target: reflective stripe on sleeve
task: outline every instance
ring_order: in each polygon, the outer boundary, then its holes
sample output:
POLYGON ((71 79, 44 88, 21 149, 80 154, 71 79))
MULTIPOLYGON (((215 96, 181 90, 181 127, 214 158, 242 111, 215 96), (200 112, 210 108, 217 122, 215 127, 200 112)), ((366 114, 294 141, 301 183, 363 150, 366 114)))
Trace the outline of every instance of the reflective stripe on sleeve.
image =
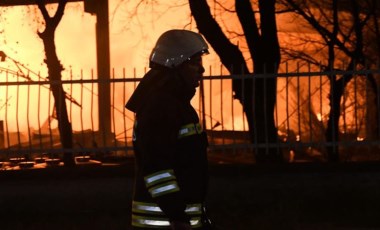
POLYGON ((193 228, 197 228, 202 226, 201 219, 202 218, 192 218, 190 221, 190 223, 192 227, 193 228))
MULTIPOLYGON (((132 215, 132 225, 136 227, 155 228, 166 228, 170 226, 170 223, 168 218, 167 218, 148 217, 144 216, 132 215)), ((194 228, 198 228, 202 226, 200 217, 195 217, 197 218, 191 218, 190 223, 193 229, 194 228)))
POLYGON ((149 203, 133 201, 132 204, 132 212, 139 213, 148 213, 160 215, 164 215, 163 211, 161 209, 158 205, 153 203, 149 203))
POLYGON ((160 218, 148 217, 142 216, 132 215, 132 225, 138 227, 151 227, 156 228, 169 227, 170 225, 170 223, 168 219, 166 218, 160 218))
POLYGON ((187 205, 185 212, 188 214, 201 214, 202 212, 202 205, 200 204, 191 204, 187 205))
MULTIPOLYGON (((157 204, 153 203, 149 203, 143 202, 133 201, 132 204, 132 211, 135 213, 155 214, 158 215, 164 215, 163 211, 161 209, 157 204)), ((197 204, 189 204, 186 206, 185 213, 190 215, 194 215, 201 214, 201 207, 202 207, 200 203, 195 203, 197 204)))
POLYGON ((163 170, 149 175, 145 177, 144 178, 145 182, 147 187, 157 184, 161 182, 172 180, 175 180, 176 178, 174 174, 173 170, 169 169, 167 170, 163 170))
POLYGON ((201 125, 198 123, 191 123, 186 125, 185 125, 181 127, 179 131, 178 138, 182 138, 188 136, 201 133, 203 131, 201 125))
POLYGON ((176 192, 180 190, 176 181, 170 181, 170 182, 158 185, 153 187, 149 189, 149 191, 152 197, 157 197, 170 193, 176 192))

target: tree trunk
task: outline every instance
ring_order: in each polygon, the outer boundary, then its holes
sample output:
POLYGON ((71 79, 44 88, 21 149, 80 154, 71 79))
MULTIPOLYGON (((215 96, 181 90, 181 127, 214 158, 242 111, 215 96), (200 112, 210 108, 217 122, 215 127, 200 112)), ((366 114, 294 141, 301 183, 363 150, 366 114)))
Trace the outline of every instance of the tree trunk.
MULTIPOLYGON (((250 1, 246 0, 237 0, 235 4, 237 13, 240 19, 254 63, 255 74, 270 73, 270 77, 261 75, 260 76, 237 78, 233 79, 233 85, 234 97, 239 100, 243 107, 248 123, 251 141, 257 147, 255 153, 257 162, 278 162, 283 160, 282 153, 276 144, 278 144, 277 131, 274 120, 274 109, 276 102, 276 78, 277 68, 280 58, 279 45, 277 37, 276 21, 275 16, 275 0, 260 0, 261 29, 261 36, 257 26, 250 1)), ((200 31, 211 45, 220 58, 224 66, 228 69, 231 74, 249 74, 244 58, 240 50, 230 42, 212 16, 208 5, 205 0, 189 0, 190 9, 200 31)))
MULTIPOLYGON (((326 139, 329 143, 327 147, 328 159, 331 162, 339 162, 339 132, 340 102, 346 86, 353 77, 353 74, 346 74, 337 81, 335 75, 330 77, 331 86, 330 91, 330 110, 326 133, 326 139)), ((356 37, 355 48, 350 54, 351 61, 346 70, 349 71, 354 71, 357 64, 365 64, 365 56, 363 52, 364 43, 363 40, 363 24, 359 16, 359 6, 356 0, 351 0, 351 4, 352 8, 351 13, 353 20, 353 29, 356 37)), ((339 23, 338 16, 338 0, 333 0, 333 16, 334 14, 333 25, 334 29, 332 35, 328 44, 329 48, 329 65, 332 71, 333 70, 335 58, 334 49, 336 39, 331 39, 332 38, 338 38, 339 23)))
MULTIPOLYGON (((65 92, 62 85, 61 80, 61 72, 63 68, 58 59, 56 51, 55 42, 55 31, 62 17, 66 2, 66 0, 60 1, 57 12, 53 18, 50 17, 44 5, 43 1, 38 0, 37 3, 40 10, 45 20, 46 26, 43 32, 37 33, 42 40, 44 45, 46 60, 45 58, 45 63, 47 64, 49 79, 51 81, 50 85, 50 89, 54 97, 56 114, 57 114, 58 126, 62 148, 67 150, 71 150, 73 146, 72 133, 72 127, 68 117, 68 114, 65 99, 65 92)), ((65 151, 63 156, 64 166, 73 166, 75 165, 72 151, 65 151)))
POLYGON ((252 52, 256 52, 258 56, 256 60, 254 60, 254 74, 266 74, 255 77, 254 102, 254 117, 256 129, 254 129, 254 135, 259 146, 256 151, 256 160, 259 162, 283 162, 283 156, 278 145, 279 142, 274 117, 274 111, 276 103, 277 89, 277 79, 278 65, 280 61, 280 49, 277 34, 277 30, 275 14, 275 0, 259 0, 261 24, 261 38, 259 44, 255 44, 256 49, 252 52))
POLYGON ((338 144, 339 140, 339 129, 340 107, 340 103, 344 90, 344 84, 339 84, 335 79, 334 75, 330 80, 330 86, 331 84, 330 93, 330 111, 327 124, 326 132, 325 137, 326 135, 327 146, 326 148, 329 162, 339 162, 339 148, 338 144))

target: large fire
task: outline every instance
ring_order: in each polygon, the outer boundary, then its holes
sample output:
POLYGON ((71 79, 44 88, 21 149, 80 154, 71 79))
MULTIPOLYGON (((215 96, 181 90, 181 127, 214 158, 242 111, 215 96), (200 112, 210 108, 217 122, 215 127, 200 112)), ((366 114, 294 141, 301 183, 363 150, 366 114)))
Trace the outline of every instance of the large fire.
MULTIPOLYGON (((148 17, 142 16, 131 16, 135 11, 133 3, 119 5, 117 0, 110 0, 110 46, 112 73, 112 78, 141 78, 147 69, 149 53, 157 38, 163 31, 174 28, 196 29, 191 23, 189 8, 185 6, 171 8, 169 13, 163 14, 159 12, 166 10, 167 5, 143 6, 137 9, 139 15, 149 15, 148 17)), ((0 63, 2 69, 0 81, 24 81, 23 75, 27 75, 31 80, 36 81, 46 79, 47 71, 44 61, 44 52, 42 42, 36 33, 44 27, 39 11, 36 6, 18 6, 5 8, 1 17, 2 42, 1 49, 8 57, 5 62, 0 63)), ((65 14, 56 32, 56 43, 57 53, 64 67, 63 80, 92 79, 96 78, 95 17, 83 12, 83 3, 67 3, 65 14)), ((22 86, 1 86, 0 104, 4 105, 0 111, 0 120, 7 120, 7 128, 11 131, 21 130, 25 132, 28 126, 37 128, 39 123, 46 121, 53 112, 53 99, 49 103, 40 101, 49 98, 49 85, 39 86, 22 86), (17 115, 29 114, 29 118, 16 120, 17 115), (42 113, 30 112, 31 107, 34 111, 37 107, 42 113)), ((93 122, 88 119, 83 119, 83 122, 72 119, 74 130, 97 128, 97 105, 96 101, 91 105, 89 99, 97 95, 97 88, 90 84, 85 84, 81 86, 75 85, 65 85, 65 91, 81 104, 81 109, 75 105, 68 106, 71 117, 78 117, 80 111, 88 117, 93 116, 93 122)), ((110 88, 115 91, 111 99, 115 109, 115 122, 120 122, 125 119, 122 115, 123 105, 133 90, 135 83, 127 85, 116 84, 110 88), (126 87, 124 96, 122 88, 126 87)), ((217 56, 211 50, 210 55, 204 57, 204 63, 206 67, 206 75, 210 74, 212 68, 219 65, 217 56)), ((215 109, 216 114, 208 117, 214 124, 224 119, 223 128, 231 126, 231 118, 215 109)), ((225 110, 236 107, 236 126, 240 128, 241 111, 238 107, 238 103, 234 102, 229 98, 230 103, 225 103, 225 110)), ((222 96, 218 88, 211 93, 216 102, 224 100, 232 94, 222 96)), ((230 89, 230 81, 224 81, 222 89, 230 89)), ((54 13, 56 4, 49 5, 49 10, 54 13)), ((176 5, 178 1, 172 1, 169 5, 176 5)), ((198 96, 193 101, 198 106, 198 96)), ((134 115, 126 113, 128 119, 134 115)))
MULTIPOLYGON (((137 1, 125 1, 123 5, 117 0, 110 0, 110 46, 112 73, 112 78, 140 78, 147 70, 149 54, 158 36, 168 29, 179 28, 184 28, 196 31, 196 26, 190 16, 190 11, 187 5, 175 0, 166 1, 166 4, 149 3, 136 8, 137 1)), ((24 75, 35 81, 46 79, 47 73, 42 42, 36 32, 44 27, 39 11, 36 6, 19 6, 3 9, 0 18, 0 50, 7 54, 8 58, 4 62, 0 62, 0 82, 11 81, 25 81, 24 75)), ((58 55, 64 68, 63 75, 64 80, 93 79, 97 77, 96 68, 95 17, 83 11, 83 3, 67 3, 65 14, 56 32, 56 46, 58 55)), ((0 120, 7 120, 6 128, 10 131, 21 131, 26 132, 28 126, 35 129, 48 121, 54 126, 49 119, 53 112, 53 101, 47 84, 42 86, 36 85, 8 86, 0 85, 0 120)), ((224 130, 247 130, 248 126, 240 103, 232 99, 231 80, 204 80, 204 101, 206 125, 208 129, 224 130)), ((64 86, 67 93, 82 106, 67 103, 74 131, 90 129, 97 129, 97 89, 96 84, 87 83, 82 85, 78 84, 68 84, 64 86)), ((113 104, 113 121, 112 128, 116 135, 122 132, 126 122, 128 131, 132 126, 133 115, 124 110, 124 104, 131 94, 136 84, 132 82, 124 84, 120 83, 111 85, 111 104, 113 104)), ((303 101, 296 97, 297 89, 287 99, 284 91, 280 91, 290 84, 283 78, 278 80, 278 101, 275 118, 280 129, 289 129, 288 125, 294 125, 294 121, 289 122, 286 118, 294 113, 295 107, 286 107, 287 103, 293 103, 297 100, 303 101)), ((314 105, 313 111, 318 115, 316 119, 322 122, 329 110, 327 101, 328 87, 319 92, 319 85, 312 85, 310 89, 320 101, 314 105)), ((228 75, 227 71, 219 65, 219 57, 210 49, 210 55, 204 56, 204 63, 206 71, 205 78, 209 75, 228 75)), ((292 43, 291 37, 285 35, 296 31, 285 15, 280 15, 278 22, 280 40, 283 44, 292 43)), ((237 19, 228 14, 229 26, 238 25, 237 19)), ((195 107, 201 108, 199 94, 193 100, 195 107)), ((235 37, 232 41, 242 47, 244 42, 235 37)), ((292 82, 294 90, 298 88, 308 89, 292 82)), ((56 5, 52 4, 49 9, 54 13, 56 5)), ((300 83, 308 87, 307 78, 300 83)), ((317 36, 311 32, 307 36, 317 36)), ((216 17, 221 17, 217 12, 216 17)))

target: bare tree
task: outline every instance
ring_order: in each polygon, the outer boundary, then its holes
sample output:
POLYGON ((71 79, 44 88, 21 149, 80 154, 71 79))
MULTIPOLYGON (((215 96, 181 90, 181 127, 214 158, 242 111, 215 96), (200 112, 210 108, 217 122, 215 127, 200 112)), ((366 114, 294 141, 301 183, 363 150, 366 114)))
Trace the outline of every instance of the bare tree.
POLYGON ((206 0, 189 0, 190 8, 200 33, 202 33, 221 59, 222 63, 232 75, 246 75, 243 77, 236 76, 233 80, 233 85, 234 97, 239 100, 243 107, 248 123, 251 141, 256 144, 255 153, 257 163, 268 162, 283 162, 283 157, 281 151, 272 145, 278 143, 277 131, 274 120, 274 109, 276 102, 276 76, 280 59, 280 49, 277 34, 275 11, 275 0, 258 0, 258 11, 254 11, 254 8, 250 0, 236 0, 234 5, 236 14, 242 27, 250 55, 253 61, 253 77, 247 74, 251 74, 241 51, 238 46, 234 45, 212 16, 210 8, 206 0), (258 14, 261 19, 259 24, 256 15, 258 14))
MULTIPOLYGON (((54 16, 50 16, 43 0, 36 0, 39 10, 40 10, 45 21, 45 30, 38 32, 39 37, 43 40, 46 59, 45 60, 48 70, 48 75, 50 82, 50 88, 54 98, 59 130, 62 147, 67 150, 72 149, 73 144, 72 137, 72 126, 69 120, 65 99, 66 94, 63 88, 61 81, 62 76, 61 73, 64 69, 59 60, 56 52, 55 41, 55 32, 64 14, 64 10, 67 2, 67 0, 60 0, 54 16)), ((73 152, 69 151, 65 151, 63 159, 65 166, 74 166, 73 152)))
MULTIPOLYGON (((330 83, 330 111, 325 135, 327 141, 331 143, 327 148, 329 161, 335 162, 339 161, 339 153, 337 144, 339 141, 339 120, 341 113, 341 102, 346 86, 354 78, 354 73, 345 74, 342 76, 335 75, 334 70, 346 70, 350 71, 365 68, 370 60, 365 51, 368 44, 366 37, 368 30, 371 27, 369 23, 372 16, 377 24, 375 11, 371 11, 375 1, 360 1, 354 0, 340 1, 336 0, 328 1, 305 0, 301 1, 289 0, 284 0, 283 3, 307 22, 309 26, 320 35, 320 39, 312 41, 304 41, 316 44, 319 55, 327 59, 327 63, 322 63, 323 70, 333 70, 329 76, 330 83), (340 68, 342 60, 348 64, 340 68)), ((301 58, 313 64, 319 65, 322 64, 314 58, 312 53, 304 50, 296 51, 290 47, 286 54, 296 58, 301 58)), ((369 84, 377 96, 377 88, 375 79, 372 75, 368 75, 369 84)))

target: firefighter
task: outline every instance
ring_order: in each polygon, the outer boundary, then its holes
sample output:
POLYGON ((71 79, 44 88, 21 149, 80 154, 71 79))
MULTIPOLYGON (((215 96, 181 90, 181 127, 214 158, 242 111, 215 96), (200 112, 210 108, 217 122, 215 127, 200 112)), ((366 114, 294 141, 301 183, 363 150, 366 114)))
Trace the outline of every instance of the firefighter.
POLYGON ((133 134, 133 143, 136 160, 136 170, 132 208, 132 225, 134 229, 173 229, 177 230, 200 229, 206 229, 206 221, 202 212, 208 184, 208 164, 206 152, 208 143, 206 134, 200 125, 198 115, 190 103, 194 95, 205 70, 202 64, 202 55, 208 54, 208 46, 201 35, 187 30, 169 30, 160 36, 150 56, 150 69, 143 78, 127 103, 126 108, 134 112, 136 116, 133 134))

